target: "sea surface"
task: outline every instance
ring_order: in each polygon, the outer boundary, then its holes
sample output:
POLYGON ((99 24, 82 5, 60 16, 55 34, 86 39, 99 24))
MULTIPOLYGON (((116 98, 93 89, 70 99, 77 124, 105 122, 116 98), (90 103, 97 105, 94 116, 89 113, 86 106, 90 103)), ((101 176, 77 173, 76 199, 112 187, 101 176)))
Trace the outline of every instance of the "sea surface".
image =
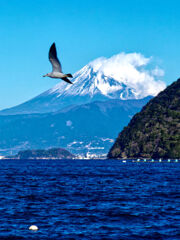
POLYGON ((123 163, 117 160, 0 160, 0 240, 7 239, 25 239, 29 240, 34 239, 52 239, 56 240, 61 239, 90 239, 94 240, 99 239, 146 239, 169 239, 171 240, 180 239, 180 163, 135 163, 129 162, 123 163), (29 230, 29 225, 37 225, 39 230, 35 232, 29 230))

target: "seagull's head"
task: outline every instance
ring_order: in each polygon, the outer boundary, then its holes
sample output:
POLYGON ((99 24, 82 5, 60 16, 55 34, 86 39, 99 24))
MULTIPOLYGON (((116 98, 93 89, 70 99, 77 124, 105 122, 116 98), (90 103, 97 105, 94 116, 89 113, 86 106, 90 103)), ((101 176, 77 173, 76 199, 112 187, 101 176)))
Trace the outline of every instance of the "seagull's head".
POLYGON ((49 76, 48 72, 47 74, 43 75, 43 77, 48 77, 49 76))

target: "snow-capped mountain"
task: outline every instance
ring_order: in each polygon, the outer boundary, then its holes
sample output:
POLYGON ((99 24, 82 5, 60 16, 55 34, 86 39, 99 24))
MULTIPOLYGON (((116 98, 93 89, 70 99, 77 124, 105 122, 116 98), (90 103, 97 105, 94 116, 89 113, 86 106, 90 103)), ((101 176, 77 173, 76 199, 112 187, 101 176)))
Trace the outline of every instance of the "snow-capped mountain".
POLYGON ((143 55, 135 53, 129 54, 122 53, 109 58, 99 58, 89 63, 73 75, 72 83, 75 83, 71 85, 62 81, 54 87, 38 96, 24 103, 9 109, 6 109, 0 112, 1 115, 29 113, 37 113, 54 112, 71 105, 78 105, 95 101, 102 101, 110 99, 119 99, 123 100, 132 99, 140 99, 149 96, 155 96, 166 87, 163 81, 157 79, 163 75, 163 71, 157 67, 151 70, 147 69, 147 65, 150 61, 150 59, 144 57, 143 55))
POLYGON ((122 53, 110 58, 99 58, 89 63, 73 75, 73 86, 62 81, 54 87, 34 98, 22 104, 12 108, 1 111, 0 115, 9 115, 7 116, 0 116, 0 135, 3 136, 0 140, 0 149, 2 153, 5 152, 22 150, 32 148, 64 147, 74 153, 84 153, 88 152, 104 154, 107 153, 119 131, 127 125, 132 116, 140 110, 148 102, 151 97, 147 96, 154 96, 160 91, 164 89, 165 85, 162 81, 158 80, 163 75, 163 71, 156 67, 150 70, 148 64, 150 60, 144 57, 140 54, 128 54, 122 53))
POLYGON ((160 69, 156 68, 151 71, 144 70, 142 67, 148 63, 149 59, 143 57, 142 55, 134 53, 135 54, 126 54, 122 53, 111 58, 107 59, 103 57, 95 60, 91 62, 81 69, 81 70, 74 74, 73 85, 67 85, 63 83, 58 84, 47 92, 51 94, 54 93, 59 93, 58 97, 63 96, 86 96, 88 95, 92 98, 99 94, 113 99, 120 99, 124 100, 131 99, 138 99, 143 98, 149 95, 155 96, 158 93, 165 88, 165 84, 161 81, 156 81, 154 76, 161 76, 164 72, 160 69))

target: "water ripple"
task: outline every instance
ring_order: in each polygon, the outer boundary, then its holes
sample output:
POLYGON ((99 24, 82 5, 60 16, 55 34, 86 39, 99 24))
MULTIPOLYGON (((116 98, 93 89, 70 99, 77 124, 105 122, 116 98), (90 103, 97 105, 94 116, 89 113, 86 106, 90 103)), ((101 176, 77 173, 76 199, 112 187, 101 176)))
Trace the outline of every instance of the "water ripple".
POLYGON ((175 163, 128 163, 124 164, 119 161, 109 160, 102 161, 56 160, 42 160, 22 161, 2 160, 0 164, 0 239, 29 239, 94 239, 129 239, 178 239, 180 216, 180 186, 179 182, 180 170, 179 164, 175 163), (39 231, 33 232, 28 230, 29 226, 34 224, 39 227, 39 231))

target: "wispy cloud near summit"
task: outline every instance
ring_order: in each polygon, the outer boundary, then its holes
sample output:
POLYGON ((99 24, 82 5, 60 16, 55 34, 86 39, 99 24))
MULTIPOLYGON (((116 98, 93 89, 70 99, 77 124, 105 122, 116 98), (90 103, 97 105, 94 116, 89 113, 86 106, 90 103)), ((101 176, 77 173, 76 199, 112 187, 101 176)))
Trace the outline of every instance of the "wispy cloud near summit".
POLYGON ((108 58, 102 57, 90 62, 90 64, 94 71, 109 77, 116 79, 118 81, 123 83, 129 87, 135 89, 137 97, 141 96, 142 97, 146 96, 151 95, 155 96, 166 87, 165 83, 161 79, 164 75, 164 71, 157 66, 153 69, 150 67, 153 62, 153 57, 148 58, 144 57, 141 53, 121 53, 108 58))

